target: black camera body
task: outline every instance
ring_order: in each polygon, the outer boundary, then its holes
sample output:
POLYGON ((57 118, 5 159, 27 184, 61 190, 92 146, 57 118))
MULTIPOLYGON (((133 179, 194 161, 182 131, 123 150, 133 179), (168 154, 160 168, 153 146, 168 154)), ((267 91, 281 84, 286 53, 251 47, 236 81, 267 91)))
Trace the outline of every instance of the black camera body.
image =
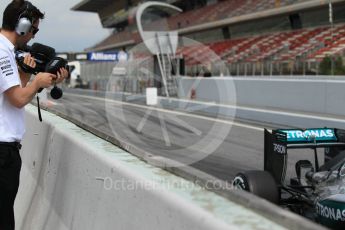
MULTIPOLYGON (((31 46, 26 46, 25 48, 16 50, 16 60, 21 69, 26 73, 35 74, 42 72, 47 72, 56 75, 61 68, 65 68, 68 70, 67 60, 56 56, 55 49, 51 47, 39 43, 35 43, 31 46), (35 59, 36 65, 35 69, 29 66, 24 63, 24 57, 29 53, 35 59)), ((53 99, 58 99, 62 97, 62 90, 55 85, 51 91, 51 95, 53 99)), ((39 89, 39 93, 44 89, 39 89)))

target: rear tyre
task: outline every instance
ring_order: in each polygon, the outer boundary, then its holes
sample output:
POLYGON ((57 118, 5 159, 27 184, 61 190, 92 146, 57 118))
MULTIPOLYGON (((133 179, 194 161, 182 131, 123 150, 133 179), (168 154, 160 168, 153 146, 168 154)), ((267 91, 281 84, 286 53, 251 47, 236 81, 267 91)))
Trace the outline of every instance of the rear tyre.
POLYGON ((278 204, 279 200, 279 193, 277 185, 273 177, 270 173, 266 171, 253 170, 249 171, 242 172, 237 174, 232 183, 235 189, 244 190, 252 193, 273 203, 278 204))

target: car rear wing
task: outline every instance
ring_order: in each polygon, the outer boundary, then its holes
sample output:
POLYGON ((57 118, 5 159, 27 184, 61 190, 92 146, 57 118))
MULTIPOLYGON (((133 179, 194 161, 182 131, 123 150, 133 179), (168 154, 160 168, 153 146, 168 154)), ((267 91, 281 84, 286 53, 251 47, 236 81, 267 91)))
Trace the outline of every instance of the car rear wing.
POLYGON ((297 129, 278 129, 271 132, 266 129, 264 131, 264 170, 270 172, 275 179, 278 184, 282 184, 285 179, 287 163, 287 149, 310 148, 314 149, 323 147, 332 148, 345 147, 345 130, 340 129, 328 128, 316 128, 314 129, 299 130, 297 129))
POLYGON ((275 132, 281 132, 286 133, 287 148, 317 148, 328 147, 341 146, 345 146, 345 130, 338 129, 332 128, 315 128, 311 129, 302 130, 294 129, 280 129, 275 132))

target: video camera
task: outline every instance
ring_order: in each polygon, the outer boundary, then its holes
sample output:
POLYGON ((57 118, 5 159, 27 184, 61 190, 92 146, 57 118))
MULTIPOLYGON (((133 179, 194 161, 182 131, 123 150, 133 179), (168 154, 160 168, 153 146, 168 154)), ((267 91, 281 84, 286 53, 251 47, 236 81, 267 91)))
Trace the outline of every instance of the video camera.
MULTIPOLYGON (((16 60, 21 69, 26 73, 36 74, 40 72, 47 72, 56 75, 60 68, 65 68, 69 71, 69 68, 67 64, 67 60, 56 56, 55 49, 51 47, 39 43, 35 43, 31 46, 27 46, 21 49, 16 50, 16 60), (29 52, 35 60, 36 64, 35 69, 29 66, 24 63, 24 58, 29 52)), ((62 90, 55 85, 51 91, 50 94, 53 99, 57 99, 61 98, 63 93, 62 90)), ((43 90, 42 88, 37 91, 40 92, 43 90)))

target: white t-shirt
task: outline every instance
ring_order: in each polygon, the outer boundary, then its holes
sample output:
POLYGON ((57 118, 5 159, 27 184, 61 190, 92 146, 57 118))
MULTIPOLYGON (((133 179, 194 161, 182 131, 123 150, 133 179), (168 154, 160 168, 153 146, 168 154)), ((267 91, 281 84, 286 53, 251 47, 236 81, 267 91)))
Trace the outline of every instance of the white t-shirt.
POLYGON ((5 96, 4 92, 10 88, 17 85, 21 85, 18 69, 15 59, 14 46, 6 37, 0 34, 0 142, 8 142, 21 141, 25 131, 24 118, 24 108, 19 109, 11 104, 5 96))

